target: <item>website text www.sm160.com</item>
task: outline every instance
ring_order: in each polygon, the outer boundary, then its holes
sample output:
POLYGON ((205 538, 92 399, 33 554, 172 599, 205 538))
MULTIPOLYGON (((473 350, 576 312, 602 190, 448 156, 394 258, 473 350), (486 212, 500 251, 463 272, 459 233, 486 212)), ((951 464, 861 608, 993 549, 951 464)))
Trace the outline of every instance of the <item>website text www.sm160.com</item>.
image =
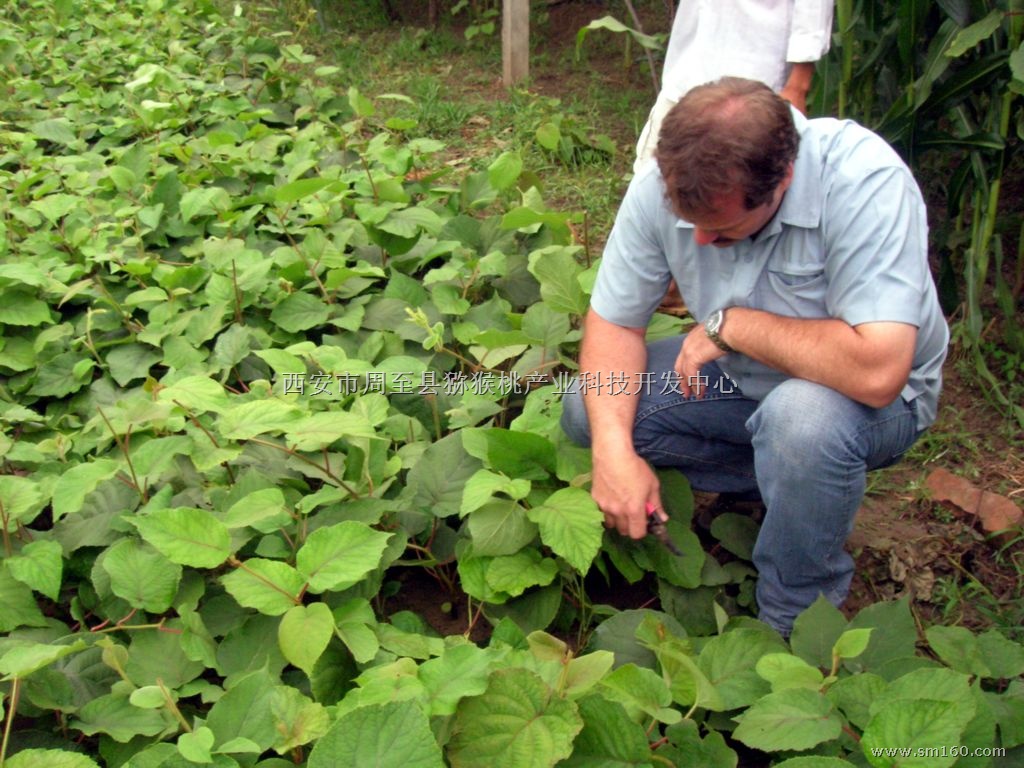
POLYGON ((875 747, 870 749, 871 755, 875 757, 904 757, 925 758, 932 757, 936 758, 953 757, 1002 757, 1006 755, 1006 749, 993 747, 987 748, 972 748, 962 745, 947 746, 905 748, 887 747, 875 747))

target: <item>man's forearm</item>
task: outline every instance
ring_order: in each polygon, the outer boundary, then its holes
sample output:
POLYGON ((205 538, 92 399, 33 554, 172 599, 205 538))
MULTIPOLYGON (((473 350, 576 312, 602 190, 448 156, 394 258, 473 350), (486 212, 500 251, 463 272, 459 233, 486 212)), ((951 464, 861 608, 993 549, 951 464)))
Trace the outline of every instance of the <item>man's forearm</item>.
POLYGON ((646 348, 642 329, 626 328, 610 323, 591 311, 587 316, 580 360, 581 372, 580 385, 590 424, 592 443, 595 453, 601 453, 610 447, 632 450, 632 434, 637 405, 637 388, 631 382, 618 391, 609 386, 609 376, 614 373, 634 377, 646 369, 646 348))
POLYGON ((591 494, 605 516, 606 525, 631 538, 640 538, 646 534, 647 508, 661 509, 658 480, 653 471, 636 452, 633 435, 637 406, 640 397, 639 374, 648 368, 644 329, 624 327, 609 323, 591 310, 587 317, 581 356, 580 383, 591 431, 593 466, 591 494), (607 387, 610 375, 622 377, 621 386, 607 387))
POLYGON ((731 307, 727 312, 721 335, 735 350, 788 375, 820 383, 872 407, 883 407, 895 399, 905 384, 910 372, 916 338, 916 327, 896 322, 868 323, 854 327, 836 318, 810 319, 792 318, 743 307, 731 307))

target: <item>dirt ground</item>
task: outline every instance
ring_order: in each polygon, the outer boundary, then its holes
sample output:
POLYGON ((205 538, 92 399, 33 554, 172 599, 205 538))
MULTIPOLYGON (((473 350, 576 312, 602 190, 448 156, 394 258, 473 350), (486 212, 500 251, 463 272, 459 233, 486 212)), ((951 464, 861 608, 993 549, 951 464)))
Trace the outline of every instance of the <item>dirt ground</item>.
MULTIPOLYGON (((938 421, 927 438, 927 446, 895 466, 873 475, 849 545, 857 563, 857 573, 844 611, 850 616, 869 603, 910 594, 912 608, 922 627, 937 622, 979 628, 995 624, 1018 634, 1024 621, 1024 531, 1018 525, 1014 531, 997 535, 986 530, 977 509, 962 500, 960 504, 936 500, 929 488, 937 470, 945 470, 978 493, 994 494, 1018 514, 1024 505, 1024 461, 1021 437, 964 372, 970 368, 951 353, 945 372, 945 385, 938 421)), ((577 31, 594 19, 611 14, 630 24, 621 4, 587 0, 552 0, 531 39, 537 63, 531 60, 530 91, 567 100, 586 92, 597 80, 601 88, 634 90, 653 94, 648 64, 638 48, 628 69, 619 55, 588 55, 586 68, 564 66, 576 44, 577 31)), ((389 609, 410 608, 419 612, 441 633, 463 632, 472 624, 474 638, 485 637, 490 628, 466 615, 464 600, 456 599, 451 611, 440 611, 436 602, 436 583, 424 582, 426 600, 417 598, 421 591, 410 582, 389 605, 389 609)), ((645 32, 668 32, 668 3, 638 4, 645 32)), ((609 122, 599 127, 623 148, 632 148, 634 126, 609 122)), ((498 70, 490 87, 474 86, 489 98, 504 99, 498 70)), ((425 24, 415 6, 424 4, 406 4, 401 11, 406 23, 425 24)), ((627 150, 614 161, 625 175, 632 160, 627 150)), ((599 251, 605 233, 592 232, 589 247, 599 251)), ((625 598, 648 604, 651 595, 640 590, 625 598)), ((1007 188, 1024 190, 1024 184, 1010 179, 1007 188)), ((698 506, 711 500, 698 497, 698 506)), ((424 576, 409 577, 420 583, 424 576)))

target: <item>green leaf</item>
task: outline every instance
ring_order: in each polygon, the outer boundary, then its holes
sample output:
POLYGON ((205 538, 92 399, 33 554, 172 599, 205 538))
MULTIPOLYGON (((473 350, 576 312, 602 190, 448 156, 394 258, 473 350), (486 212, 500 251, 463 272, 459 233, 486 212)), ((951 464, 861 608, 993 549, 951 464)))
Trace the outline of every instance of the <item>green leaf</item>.
POLYGON ((182 757, 194 763, 213 763, 211 752, 215 739, 213 731, 203 726, 192 731, 180 734, 177 741, 177 748, 182 757))
POLYGON ((997 630, 993 629, 978 636, 978 642, 987 665, 990 669, 991 676, 995 678, 1010 679, 1024 674, 1024 646, 1008 639, 997 630))
POLYGON ((8 758, 5 763, 7 768, 57 768, 99 768, 98 764, 89 757, 83 754, 55 749, 30 748, 22 750, 8 758))
POLYGON ((181 566, 171 562, 160 553, 136 540, 125 538, 110 547, 101 561, 103 569, 111 579, 111 589, 114 594, 128 602, 132 607, 158 614, 165 612, 171 605, 177 592, 182 573, 181 566))
POLYGON ((991 677, 992 673, 987 662, 989 657, 984 653, 978 638, 968 629, 961 627, 948 627, 935 625, 925 632, 929 644, 935 652, 948 666, 957 671, 982 677, 991 677))
POLYGON ((66 515, 79 511, 82 507, 86 496, 102 482, 114 476, 121 467, 121 463, 112 459, 98 459, 90 463, 77 464, 66 470, 59 478, 54 486, 52 501, 53 516, 55 521, 66 515))
POLYGON ((961 743, 961 735, 975 713, 972 701, 936 701, 922 697, 918 699, 910 698, 892 702, 878 710, 863 734, 861 748, 869 763, 874 766, 899 766, 903 768, 945 768, 957 762, 959 754, 940 755, 936 747, 942 745, 956 745, 961 743), (897 746, 907 751, 908 756, 886 754, 886 749, 897 746))
POLYGON ((244 403, 226 410, 219 421, 218 428, 223 436, 231 439, 244 440, 269 432, 284 432, 301 419, 303 414, 295 405, 279 400, 262 400, 244 403))
POLYGON ((779 763, 775 764, 774 768, 855 768, 854 764, 848 761, 839 758, 820 756, 803 756, 789 759, 779 763))
POLYGON ((711 533, 723 546, 729 552, 747 561, 752 561, 754 547, 760 527, 757 523, 748 516, 734 513, 725 513, 716 517, 711 524, 711 533))
POLYGON ((8 532, 13 532, 19 522, 28 523, 41 511, 44 500, 37 482, 31 478, 15 475, 1 475, 0 480, 0 504, 8 521, 7 526, 8 532))
POLYGON ((0 657, 0 673, 7 678, 23 678, 65 657, 79 652, 88 647, 84 640, 77 640, 69 645, 58 645, 35 643, 24 645, 17 645, 6 650, 0 657))
POLYGON ((865 652, 856 658, 845 662, 846 667, 854 671, 877 670, 889 662, 914 657, 918 635, 916 625, 909 609, 909 600, 905 598, 896 601, 875 603, 861 610, 849 624, 848 629, 875 628, 865 652))
POLYGON ((54 601, 58 601, 63 571, 62 548, 56 541, 38 540, 25 545, 17 556, 8 559, 7 563, 11 576, 54 601))
POLYGON ((38 137, 54 143, 69 145, 75 143, 77 137, 72 124, 67 118, 61 117, 34 122, 31 126, 32 133, 38 137))
POLYGON ((570 698, 576 698, 592 690, 611 670, 615 661, 614 654, 606 651, 595 651, 572 659, 568 662, 564 679, 564 694, 570 698))
POLYGON ((861 673, 839 679, 828 688, 826 695, 851 723, 861 730, 867 727, 871 718, 871 707, 881 696, 887 686, 886 681, 874 673, 861 673))
POLYGON ((303 178, 274 189, 274 202, 280 205, 290 204, 309 196, 313 195, 334 183, 331 179, 320 178, 303 178))
POLYGON ((348 98, 349 104, 358 117, 371 117, 375 112, 375 108, 372 102, 360 93, 358 89, 353 86, 348 89, 348 98))
POLYGON ((627 34, 644 48, 657 51, 662 49, 663 45, 658 37, 645 34, 624 24, 611 16, 604 16, 591 22, 580 29, 577 33, 576 55, 578 60, 583 41, 590 30, 606 30, 613 33, 623 33, 627 34))
POLYGON ((698 659, 698 665, 716 687, 723 700, 724 709, 728 710, 750 705, 768 691, 768 685, 757 672, 757 664, 761 657, 770 653, 782 652, 786 650, 784 643, 773 633, 752 629, 736 629, 714 637, 703 647, 698 659))
POLYGON ((167 699, 164 692, 165 689, 158 685, 151 685, 138 688, 131 692, 129 699, 130 703, 134 706, 143 709, 159 709, 167 704, 167 699))
POLYGON ((231 542, 227 527, 209 512, 197 508, 181 507, 177 508, 157 510, 147 515, 135 517, 132 521, 144 539, 174 563, 199 568, 217 568, 231 555, 231 542))
POLYGON ((274 616, 284 614, 298 603, 298 597, 305 583, 303 577, 290 565, 277 561, 254 558, 246 561, 233 572, 223 577, 222 582, 228 593, 242 606, 254 609, 264 614, 274 616))
POLYGON ((279 488, 267 488, 245 495, 220 516, 221 522, 230 529, 251 527, 263 533, 271 533, 288 524, 292 519, 288 511, 284 495, 279 488))
POLYGON ((270 316, 271 321, 284 330, 293 333, 298 333, 316 327, 322 326, 327 322, 330 312, 328 305, 315 296, 307 293, 297 292, 289 295, 275 307, 270 316))
POLYGON ((541 294, 545 302, 554 310, 580 316, 586 312, 588 301, 578 279, 583 272, 583 267, 575 260, 575 247, 551 246, 532 252, 529 257, 529 271, 541 283, 541 294))
POLYGON ((343 643, 348 649, 357 663, 364 664, 372 660, 380 650, 380 643, 377 635, 371 626, 374 622, 339 622, 337 629, 337 634, 343 643))
POLYGON ((200 187, 187 190, 182 196, 179 204, 179 208, 183 221, 187 223, 193 219, 205 216, 215 215, 220 212, 231 210, 231 199, 229 194, 223 187, 200 187))
POLYGON ((341 439, 364 438, 374 438, 378 436, 374 428, 365 415, 337 410, 314 414, 301 419, 285 431, 285 440, 297 451, 313 451, 322 449, 341 439))
POLYGON ((134 343, 116 347, 105 357, 111 375, 120 386, 124 387, 134 380, 146 378, 152 366, 162 361, 164 352, 148 345, 139 343, 134 343))
POLYGON ((631 662, 620 666, 604 677, 599 684, 600 691, 607 698, 621 703, 634 715, 641 713, 664 723, 674 723, 682 719, 682 714, 679 710, 670 708, 672 701, 671 692, 664 678, 652 669, 639 667, 631 662))
POLYGON ((516 500, 525 498, 529 493, 531 486, 530 481, 520 478, 512 479, 500 473, 495 473, 482 468, 466 481, 463 493, 462 503, 460 507, 460 515, 465 515, 482 507, 490 501, 496 493, 502 493, 516 500))
POLYGON ((480 467, 480 462, 465 451, 461 434, 455 433, 430 444, 410 472, 407 479, 407 489, 412 494, 411 507, 429 512, 439 518, 459 514, 465 483, 480 467))
POLYGON ((494 655, 475 645, 467 643, 449 648, 439 657, 426 661, 420 666, 418 675, 428 694, 429 715, 433 716, 454 714, 459 701, 465 698, 482 694, 487 689, 487 683, 494 655))
POLYGON ((796 618, 790 640, 792 651, 813 666, 828 670, 832 664, 832 650, 836 642, 847 626, 847 620, 837 608, 821 594, 816 601, 796 618))
POLYGON ((158 399, 167 402, 175 402, 192 411, 199 413, 208 412, 221 413, 228 408, 230 401, 222 385, 207 376, 196 375, 182 378, 167 386, 161 386, 158 392, 158 399))
POLYGON ((282 685, 276 687, 271 703, 271 709, 274 717, 276 738, 272 748, 280 754, 287 754, 294 751, 299 747, 321 738, 328 732, 331 719, 326 710, 321 704, 315 703, 297 689, 292 687, 282 685))
POLYGON ((6 564, 0 564, 0 632, 9 632, 20 627, 46 627, 46 621, 39 609, 31 590, 23 584, 15 580, 6 564))
POLYGON ((109 694, 92 699, 79 710, 76 717, 72 718, 72 726, 86 735, 106 734, 115 741, 127 742, 137 736, 155 736, 163 732, 169 724, 162 710, 146 710, 132 706, 127 696, 109 694))
POLYGON ((296 568, 308 581, 310 591, 317 593, 327 591, 341 591, 357 583, 378 566, 392 534, 375 530, 361 522, 345 521, 335 525, 317 529, 308 537, 296 556, 296 568))
POLYGON ((873 629, 871 628, 845 630, 836 641, 832 651, 833 656, 844 659, 857 658, 868 648, 873 629))
POLYGON ((757 662, 756 667, 757 673, 771 684, 773 692, 789 688, 805 688, 811 690, 818 690, 822 687, 824 676, 819 669, 811 666, 797 656, 784 653, 771 653, 763 655, 757 662))
POLYGON ((652 765, 651 750, 644 728, 630 718, 621 704, 595 696, 582 698, 578 703, 579 709, 584 725, 574 742, 571 756, 559 764, 560 768, 626 768, 652 765))
POLYGON ((245 739, 256 744, 259 752, 270 749, 276 738, 276 724, 272 708, 275 695, 275 679, 264 668, 238 679, 210 709, 206 724, 215 734, 217 744, 221 746, 238 739, 245 739))
POLYGON ((535 539, 539 528, 529 520, 527 511, 520 505, 511 500, 499 500, 488 504, 472 513, 469 517, 467 526, 473 545, 473 553, 478 556, 491 556, 510 555, 515 553, 535 539))
POLYGON ((657 657, 664 675, 668 681, 673 701, 686 708, 695 706, 714 711, 720 711, 727 709, 716 687, 698 666, 690 653, 688 645, 684 641, 676 639, 670 639, 657 646, 657 657))
POLYGON ((503 152, 487 169, 489 183, 497 190, 503 190, 513 185, 523 171, 523 161, 519 152, 503 152))
POLYGON ((470 453, 486 461, 492 469, 512 478, 543 481, 556 472, 557 456, 554 444, 548 439, 536 434, 497 428, 463 430, 463 444, 470 453))
POLYGON ((550 495, 544 503, 528 512, 529 518, 539 526, 542 541, 581 573, 586 573, 600 548, 603 531, 603 515, 589 493, 578 488, 563 488, 550 495))
POLYGON ((766 695, 757 701, 744 713, 738 717, 739 725, 733 733, 735 738, 748 746, 764 751, 803 750, 809 749, 823 742, 837 739, 842 731, 843 721, 834 713, 831 703, 820 692, 801 689, 788 689, 766 695))
POLYGON ((162 682, 168 688, 177 689, 198 677, 204 670, 203 664, 190 659, 186 654, 181 640, 182 625, 176 620, 171 620, 164 623, 169 631, 157 632, 137 632, 131 634, 128 658, 124 664, 124 670, 135 685, 155 685, 162 682))
POLYGON ((557 149, 561 140, 561 133, 558 126, 551 122, 545 122, 538 127, 535 133, 535 137, 542 148, 552 152, 557 149))
POLYGON ((1 293, 3 297, 0 306, 0 324, 15 326, 37 326, 50 323, 51 319, 49 307, 45 302, 26 292, 14 290, 5 290, 1 293))
POLYGON ((553 766, 571 754, 573 741, 584 725, 575 705, 556 696, 535 673, 522 669, 509 669, 496 671, 491 677, 487 690, 482 695, 462 700, 455 715, 454 735, 448 746, 448 756, 453 768, 473 768, 484 765, 494 768, 546 767, 553 766))
POLYGON ((538 549, 527 549, 512 555, 494 557, 486 569, 486 581, 489 588, 516 598, 532 587, 549 585, 558 574, 558 564, 553 559, 543 557, 538 549))
POLYGON ((307 605, 298 605, 289 609, 282 618, 278 633, 278 640, 282 653, 288 661, 310 675, 316 663, 326 649, 334 632, 334 620, 330 608, 321 601, 307 605))
POLYGON ((653 625, 655 632, 666 637, 685 637, 687 633, 678 620, 668 614, 648 609, 629 609, 619 612, 601 622, 596 628, 591 644, 591 648, 613 651, 619 665, 633 663, 642 668, 656 668, 657 660, 654 652, 639 642, 637 638, 639 628, 645 624, 653 625))
POLYGON ((1001 26, 1005 15, 1003 11, 997 9, 990 12, 986 17, 963 29, 958 33, 946 52, 946 56, 956 58, 961 56, 992 36, 1001 26))
POLYGON ((415 701, 402 701, 361 707, 342 715, 310 752, 308 768, 337 768, 341 766, 374 766, 378 768, 443 768, 445 764, 442 754, 427 717, 415 701))

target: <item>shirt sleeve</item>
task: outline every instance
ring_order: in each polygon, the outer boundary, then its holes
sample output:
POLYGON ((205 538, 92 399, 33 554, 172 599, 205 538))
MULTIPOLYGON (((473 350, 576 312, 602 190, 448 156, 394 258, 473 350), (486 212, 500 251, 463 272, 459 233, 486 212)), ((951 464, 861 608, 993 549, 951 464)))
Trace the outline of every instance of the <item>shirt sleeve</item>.
POLYGON ((922 320, 922 308, 931 279, 927 258, 927 224, 923 202, 915 181, 905 166, 874 168, 858 179, 848 179, 827 192, 826 237, 828 285, 826 303, 829 315, 842 319, 852 326, 872 322, 901 322, 920 327, 922 320))
POLYGON ((591 298, 591 308, 604 320, 624 327, 645 328, 662 300, 671 278, 657 220, 666 205, 661 194, 660 176, 652 170, 635 176, 626 194, 605 247, 591 298))
POLYGON ((833 13, 833 0, 794 0, 790 37, 788 43, 786 61, 792 63, 817 61, 830 49, 833 13))

